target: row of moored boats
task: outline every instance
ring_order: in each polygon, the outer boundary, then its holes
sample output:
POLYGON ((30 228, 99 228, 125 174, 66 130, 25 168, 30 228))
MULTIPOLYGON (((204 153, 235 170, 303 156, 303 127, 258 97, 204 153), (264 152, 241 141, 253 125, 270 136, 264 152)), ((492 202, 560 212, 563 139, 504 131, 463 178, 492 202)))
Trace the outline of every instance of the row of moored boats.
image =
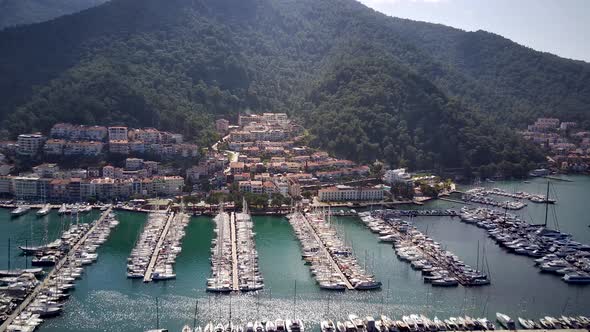
POLYGON ((378 234, 381 242, 388 243, 393 243, 394 249, 400 260, 409 262, 413 268, 422 272, 424 282, 439 287, 454 287, 460 284, 467 286, 480 286, 490 284, 490 279, 486 274, 466 264, 458 257, 451 252, 442 248, 440 244, 421 232, 409 222, 396 218, 390 210, 371 211, 358 214, 364 224, 374 233, 378 234))
POLYGON ((157 245, 166 225, 169 217, 169 213, 157 211, 159 212, 153 212, 148 215, 148 219, 134 247, 131 252, 127 262, 127 278, 144 278, 153 255, 156 250, 157 245))
MULTIPOLYGON (((64 257, 61 257, 60 262, 43 282, 35 280, 35 287, 41 287, 31 296, 34 296, 30 302, 7 327, 7 331, 20 332, 30 332, 35 330, 45 319, 57 316, 62 313, 64 302, 70 297, 70 291, 75 288, 75 281, 82 277, 84 266, 94 263, 98 257, 97 250, 108 238, 112 228, 116 227, 119 223, 111 213, 90 224, 86 224, 82 227, 72 230, 62 236, 62 240, 68 244, 68 250, 64 249, 64 257), (76 230, 85 230, 80 233, 76 230)), ((33 282, 32 274, 23 274, 19 278, 26 276, 33 282)))
POLYGON ((344 290, 348 288, 359 290, 379 289, 382 285, 374 276, 367 271, 367 267, 360 264, 350 248, 341 240, 332 224, 329 216, 319 212, 310 212, 303 214, 299 212, 295 212, 288 217, 302 248, 303 252, 302 257, 310 267, 310 271, 318 283, 320 288, 328 290, 344 290))
POLYGON ((238 272, 238 286, 240 291, 254 291, 263 289, 264 285, 264 281, 261 273, 259 269, 258 253, 255 244, 255 234, 253 231, 253 224, 251 216, 248 212, 246 204, 244 201, 245 210, 240 213, 235 213, 236 242, 237 258, 238 264, 237 268, 238 272))
POLYGON ((573 284, 590 284, 590 246, 573 240, 571 235, 539 225, 530 224, 511 214, 486 208, 474 208, 462 207, 460 216, 462 221, 486 229, 490 237, 507 250, 512 253, 533 258, 537 267, 543 272, 559 274, 565 282, 573 284))
MULTIPOLYGON (((584 316, 562 316, 558 318, 547 316, 537 320, 528 319, 520 317, 515 321, 505 314, 496 313, 496 320, 499 326, 486 318, 478 318, 467 316, 450 317, 446 319, 440 319, 436 316, 432 319, 424 315, 411 314, 402 316, 398 319, 393 319, 383 315, 376 319, 370 316, 361 318, 353 314, 348 315, 347 319, 335 321, 331 320, 321 320, 320 325, 320 332, 426 332, 449 331, 489 331, 498 329, 513 330, 520 329, 531 330, 564 329, 590 329, 590 319, 584 316)), ((249 322, 244 325, 228 323, 208 323, 205 328, 185 326, 181 332, 301 332, 305 330, 304 324, 300 319, 290 320, 277 319, 249 322)))
POLYGON ((175 279, 176 275, 174 271, 174 265, 177 257, 182 250, 181 242, 185 235, 185 228, 188 224, 190 219, 188 215, 183 213, 177 213, 171 222, 168 230, 159 249, 158 254, 151 277, 152 280, 164 280, 175 279))

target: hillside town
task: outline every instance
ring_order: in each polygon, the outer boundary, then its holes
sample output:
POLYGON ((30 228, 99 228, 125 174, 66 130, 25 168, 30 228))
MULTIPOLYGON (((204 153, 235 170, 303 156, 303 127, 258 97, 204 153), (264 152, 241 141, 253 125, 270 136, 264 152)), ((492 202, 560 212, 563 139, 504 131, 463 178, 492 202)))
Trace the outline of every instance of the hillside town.
MULTIPOLYGON (((561 121, 556 118, 539 118, 531 125, 529 125, 526 131, 521 132, 524 138, 533 142, 541 146, 547 153, 547 159, 549 166, 552 171, 567 173, 582 173, 590 170, 590 131, 584 130, 579 128, 576 122, 561 121)), ((544 171, 536 172, 537 175, 546 175, 550 170, 544 171)))
POLYGON ((157 197, 189 197, 191 201, 211 204, 240 202, 244 196, 254 208, 263 208, 287 206, 296 200, 315 205, 346 205, 420 202, 452 188, 435 176, 414 177, 403 169, 387 170, 382 164, 364 165, 331 156, 326 152, 305 145, 305 129, 283 113, 239 114, 236 125, 225 119, 216 120, 215 127, 222 139, 210 148, 200 150, 197 145, 184 142, 183 135, 149 128, 90 126, 62 123, 55 124, 46 136, 40 133, 18 135, 18 140, 0 142, 0 196, 18 201, 40 203, 110 202, 134 200, 157 197), (19 161, 25 159, 34 165, 29 169, 18 167, 19 161))
POLYGON ((135 129, 121 126, 113 127, 76 125, 59 123, 53 126, 47 137, 39 133, 19 135, 17 141, 0 143, 1 160, 0 173, 0 194, 13 197, 17 200, 37 202, 68 202, 124 200, 141 197, 172 196, 181 194, 185 182, 183 177, 179 176, 179 170, 166 165, 167 161, 173 159, 196 159, 199 155, 198 145, 184 143, 182 135, 149 128, 135 129), (8 161, 16 161, 23 160, 40 163, 25 172, 15 169, 15 164, 8 161), (77 161, 91 166, 82 168, 73 167, 63 168, 60 164, 75 166, 77 161), (120 168, 109 163, 114 160, 119 161, 120 168))

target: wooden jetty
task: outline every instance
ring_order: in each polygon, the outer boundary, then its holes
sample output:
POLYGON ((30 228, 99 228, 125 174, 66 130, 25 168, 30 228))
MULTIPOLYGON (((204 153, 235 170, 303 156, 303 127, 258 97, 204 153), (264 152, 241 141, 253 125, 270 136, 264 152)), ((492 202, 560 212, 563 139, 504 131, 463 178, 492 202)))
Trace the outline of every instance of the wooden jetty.
POLYGON ((145 282, 152 282, 152 273, 163 242, 170 227, 171 223, 175 216, 174 212, 168 212, 169 214, 165 225, 160 235, 156 246, 153 252, 143 280, 145 282))
POLYGON ((111 212, 113 208, 109 208, 101 214, 98 220, 85 234, 69 251, 54 267, 46 277, 43 282, 36 286, 34 289, 3 323, 0 327, 0 332, 4 332, 11 325, 14 320, 21 312, 27 308, 30 303, 34 300, 41 290, 45 288, 54 275, 59 271, 68 260, 73 258, 73 255, 86 240, 89 234, 92 234, 96 228, 111 212))
POLYGON ((336 271, 341 278, 344 282, 348 290, 353 290, 355 289, 333 258, 327 249, 314 228, 309 221, 306 215, 296 212, 302 215, 303 219, 308 227, 312 232, 317 242, 328 259, 334 271, 336 271))

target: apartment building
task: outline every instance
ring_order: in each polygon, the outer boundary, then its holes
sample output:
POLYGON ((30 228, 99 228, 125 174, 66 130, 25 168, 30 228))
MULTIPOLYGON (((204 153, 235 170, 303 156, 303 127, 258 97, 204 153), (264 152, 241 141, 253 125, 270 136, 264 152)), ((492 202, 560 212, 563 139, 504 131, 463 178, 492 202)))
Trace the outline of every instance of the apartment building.
POLYGON ((17 143, 18 147, 16 151, 20 155, 31 156, 35 156, 40 150, 42 148, 45 141, 45 137, 39 133, 33 134, 22 134, 18 136, 17 143))
POLYGON ((326 202, 360 201, 379 201, 383 200, 384 192, 383 188, 367 187, 352 187, 343 185, 340 185, 328 188, 323 188, 318 191, 318 197, 319 201, 326 202))
POLYGON ((126 127, 121 126, 118 126, 114 127, 108 127, 108 135, 109 141, 126 141, 129 139, 128 132, 128 128, 126 127))

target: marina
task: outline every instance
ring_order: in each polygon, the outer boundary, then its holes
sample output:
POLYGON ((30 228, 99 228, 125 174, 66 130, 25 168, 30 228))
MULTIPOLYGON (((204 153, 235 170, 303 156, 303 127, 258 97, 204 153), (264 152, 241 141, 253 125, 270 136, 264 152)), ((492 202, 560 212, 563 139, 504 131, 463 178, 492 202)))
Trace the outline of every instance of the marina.
MULTIPOLYGON (((477 260, 477 241, 485 250, 493 276, 491 284, 485 287, 433 287, 423 282, 422 274, 392 254, 392 247, 376 242, 376 237, 354 216, 332 218, 331 224, 356 252, 369 252, 368 264, 376 278, 384 283, 381 292, 323 292, 306 266, 300 263, 301 255, 300 245, 287 219, 273 216, 254 216, 252 220, 260 271, 264 276, 264 289, 256 293, 217 297, 206 293, 205 281, 211 272, 210 247, 214 224, 212 219, 204 216, 191 219, 175 267, 176 279, 154 285, 138 283, 115 271, 124 265, 149 215, 141 213, 116 212, 121 225, 113 230, 109 240, 98 251, 101 259, 85 268, 84 279, 78 280, 60 316, 46 321, 37 328, 42 332, 58 332, 120 330, 139 332, 155 327, 155 296, 160 299, 160 327, 179 332, 185 324, 192 325, 195 298, 199 298, 199 322, 204 327, 207 322, 228 322, 230 301, 233 325, 245 327, 249 321, 274 320, 278 317, 301 318, 306 330, 318 330, 321 321, 330 318, 337 322, 352 312, 363 318, 379 313, 398 320, 415 313, 431 317, 484 317, 495 322, 495 312, 507 313, 519 325, 517 318, 576 316, 585 314, 583 308, 588 308, 589 287, 572 286, 549 274, 539 273, 531 258, 506 253, 483 229, 447 217, 418 216, 411 219, 413 225, 475 268, 477 260), (297 279, 297 302, 293 304, 293 279, 297 279)), ((43 244, 44 222, 49 224, 49 243, 56 239, 53 234, 61 228, 56 209, 44 219, 30 213, 18 219, 10 219, 10 210, 0 210, 0 221, 4 230, 12 235, 13 248, 28 243, 43 244)), ((585 197, 583 191, 577 191, 575 197, 566 197, 558 183, 559 202, 560 230, 574 235, 581 242, 588 242, 588 223, 578 223, 576 207, 584 205, 576 197, 585 197)), ((544 206, 535 204, 527 206, 524 215, 536 220, 543 219, 544 206)), ((425 210, 452 209, 460 211, 461 206, 439 201, 426 203, 425 210)), ((14 249, 12 267, 25 268, 24 258, 33 256, 18 256, 19 250, 14 249)), ((546 183, 531 182, 526 191, 533 192, 545 187, 546 183)), ((6 265, 6 255, 0 255, 0 264, 6 265)), ((0 238, 0 247, 6 248, 7 241, 0 238)), ((504 185, 496 181, 495 186, 504 185)))
POLYGON ((467 202, 476 203, 484 205, 489 205, 504 208, 510 210, 520 210, 526 207, 528 205, 520 201, 507 201, 501 202, 494 199, 488 196, 482 191, 476 188, 469 190, 461 197, 463 201, 467 202))
POLYGON ((461 220, 466 223, 472 224, 485 229, 489 235, 493 239, 501 246, 511 253, 531 257, 535 262, 537 267, 543 272, 551 273, 563 276, 562 280, 568 283, 583 284, 590 284, 590 245, 580 243, 574 240, 570 234, 566 234, 559 231, 548 228, 546 224, 529 224, 514 215, 499 211, 483 208, 471 208, 464 207, 461 211, 461 220))
POLYGON ((234 291, 236 284, 239 291, 245 292, 250 291, 257 291, 264 288, 264 280, 259 268, 258 253, 256 249, 252 218, 248 210, 247 204, 244 199, 243 203, 244 211, 237 213, 232 213, 232 219, 233 221, 232 230, 235 234, 236 259, 233 261, 236 262, 234 272, 237 270, 238 277, 237 284, 234 278, 234 291))
POLYGON ((325 215, 318 212, 302 214, 298 211, 288 217, 303 248, 302 258, 311 265, 310 269, 320 287, 327 290, 369 290, 381 288, 382 284, 366 271, 366 267, 361 267, 352 251, 339 237, 335 229, 330 223, 330 214, 325 215))
POLYGON ((221 208, 218 214, 213 218, 215 225, 215 236, 212 240, 210 262, 211 260, 211 276, 207 280, 207 284, 206 288, 208 292, 223 293, 227 293, 236 290, 237 274, 237 254, 235 251, 235 246, 232 241, 232 235, 230 215, 221 208))
MULTIPOLYGON (((441 245, 419 231, 410 223, 397 218, 387 210, 368 212, 360 214, 360 218, 371 231, 379 235, 379 241, 386 243, 392 243, 397 254, 400 259, 410 263, 413 269, 421 271, 425 283, 429 283, 433 286, 444 287, 454 287, 460 284, 464 286, 476 286, 489 285, 491 281, 486 274, 467 265, 451 252, 443 249, 441 245)), ((482 267, 484 264, 484 259, 482 259, 482 267)))
POLYGON ((22 302, 3 323, 0 327, 0 331, 32 331, 43 322, 43 319, 58 316, 62 310, 62 302, 69 297, 69 291, 75 287, 74 281, 80 278, 83 271, 82 266, 94 263, 98 257, 96 253, 97 248, 106 241, 112 229, 118 225, 118 221, 114 217, 109 209, 102 214, 99 219, 89 224, 84 224, 77 229, 70 228, 69 233, 62 235, 62 240, 68 244, 63 250, 63 255, 51 271, 42 282, 37 281, 32 274, 26 273, 20 277, 28 277, 35 286, 22 302))
POLYGON ((144 278, 144 282, 148 282, 152 280, 168 280, 176 278, 176 275, 173 268, 177 257, 182 250, 181 242, 185 235, 185 228, 190 220, 188 215, 182 213, 170 214, 170 216, 166 226, 163 231, 154 253, 152 256, 154 263, 149 265, 144 278))
POLYGON ((508 197, 521 200, 528 200, 535 203, 548 203, 552 204, 557 202, 553 199, 548 199, 548 192, 546 195, 536 194, 521 191, 513 193, 497 188, 488 189, 480 187, 478 188, 471 189, 471 191, 476 191, 482 194, 487 195, 494 195, 499 196, 508 197))
POLYGON ((127 278, 140 278, 147 282, 152 281, 152 271, 157 259, 159 250, 161 246, 174 214, 167 211, 163 212, 158 211, 149 214, 147 222, 140 236, 136 242, 135 248, 132 250, 127 262, 127 278))
POLYGON ((244 199, 242 212, 229 214, 221 210, 215 218, 216 227, 215 231, 217 236, 212 240, 211 259, 211 276, 207 281, 207 291, 218 293, 258 291, 264 288, 264 280, 259 268, 258 253, 256 249, 252 218, 249 213, 247 204, 244 199))

